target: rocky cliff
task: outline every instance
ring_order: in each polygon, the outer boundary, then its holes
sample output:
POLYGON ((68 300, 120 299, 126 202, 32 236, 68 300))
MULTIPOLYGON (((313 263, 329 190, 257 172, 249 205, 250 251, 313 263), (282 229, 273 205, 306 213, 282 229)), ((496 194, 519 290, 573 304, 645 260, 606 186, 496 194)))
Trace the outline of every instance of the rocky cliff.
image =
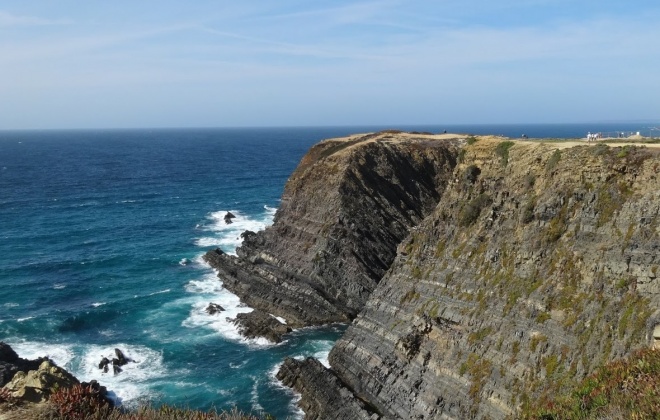
MULTIPOLYGON (((611 148, 604 145, 558 149, 562 145, 505 142, 485 138, 466 147, 438 206, 399 246, 397 258, 358 316, 330 353, 331 374, 360 401, 367 402, 372 411, 386 418, 513 418, 530 399, 558 391, 563 385, 592 371, 600 364, 629 353, 632 349, 654 344, 653 331, 660 322, 660 284, 656 276, 660 263, 658 225, 660 214, 660 161, 655 150, 635 147, 611 148)), ((330 404, 311 414, 320 418, 335 418, 330 404)), ((309 368, 303 362, 291 361, 288 369, 303 375, 309 368)), ((304 401, 317 399, 315 387, 300 388, 304 401)), ((321 390, 322 399, 327 400, 328 389, 321 390)))
POLYGON ((632 146, 610 147, 603 144, 571 147, 566 143, 514 142, 492 137, 447 140, 437 137, 406 134, 382 133, 324 142, 312 149, 289 181, 274 225, 261 234, 249 235, 236 258, 213 252, 206 256, 219 271, 227 287, 251 305, 290 320, 298 326, 356 318, 330 354, 331 370, 312 360, 286 360, 277 377, 303 394, 300 403, 310 419, 358 418, 514 418, 529 401, 556 392, 575 379, 582 378, 603 363, 627 354, 634 349, 660 343, 660 282, 656 277, 660 262, 660 161, 656 149, 632 146))
POLYGON ((225 287, 240 297, 246 303, 257 310, 237 320, 246 335, 263 335, 276 342, 286 330, 273 316, 266 325, 264 313, 285 318, 288 328, 351 321, 363 307, 367 299, 395 258, 397 245, 408 235, 410 228, 418 224, 434 209, 452 174, 458 151, 457 141, 435 141, 431 136, 384 132, 321 142, 310 150, 288 181, 272 226, 259 233, 245 232, 243 245, 237 250, 237 256, 231 256, 217 250, 207 253, 205 258, 219 273, 225 287))

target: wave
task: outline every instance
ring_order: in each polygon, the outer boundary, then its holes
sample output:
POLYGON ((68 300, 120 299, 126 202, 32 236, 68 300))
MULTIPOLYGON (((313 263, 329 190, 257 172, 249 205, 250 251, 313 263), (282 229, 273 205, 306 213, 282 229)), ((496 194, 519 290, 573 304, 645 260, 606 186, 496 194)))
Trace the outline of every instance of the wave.
POLYGON ((228 211, 223 210, 210 213, 207 217, 207 222, 201 225, 197 225, 196 228, 213 233, 213 236, 200 237, 195 239, 195 245, 201 247, 219 247, 229 254, 235 254, 235 249, 242 244, 241 234, 247 230, 255 232, 262 230, 272 224, 273 218, 277 209, 268 206, 264 206, 264 213, 253 217, 245 215, 241 211, 233 210, 229 211, 235 216, 229 224, 224 221, 228 211))
POLYGON ((240 334, 238 328, 232 321, 240 313, 248 313, 254 310, 242 303, 239 297, 233 294, 223 287, 216 274, 205 261, 196 259, 196 263, 202 265, 206 272, 200 279, 192 280, 187 283, 185 287, 186 292, 192 295, 191 309, 188 316, 182 323, 185 328, 206 328, 216 332, 226 339, 254 346, 272 346, 273 344, 264 338, 247 339, 240 334), (219 305, 225 310, 213 315, 207 314, 206 309, 211 302, 219 305))
POLYGON ((276 364, 269 370, 268 375, 270 384, 275 388, 282 390, 287 396, 291 398, 289 405, 290 410, 294 413, 293 418, 297 420, 302 420, 305 414, 303 410, 298 406, 298 404, 302 397, 302 395, 291 388, 282 384, 276 376, 283 362, 281 362, 276 364))
POLYGON ((110 391, 114 394, 115 403, 129 405, 137 403, 143 399, 156 396, 156 392, 150 388, 148 384, 155 379, 166 376, 167 371, 163 363, 163 357, 162 353, 144 346, 119 343, 108 345, 85 345, 59 344, 23 341, 11 344, 13 349, 23 358, 32 359, 46 356, 75 376, 81 381, 97 380, 110 391), (114 358, 114 348, 119 348, 132 361, 122 367, 122 372, 114 376, 112 369, 106 374, 97 367, 103 357, 114 358))
POLYGON ((148 296, 152 296, 160 294, 168 293, 171 292, 171 289, 165 289, 160 291, 159 291, 148 294, 148 296))

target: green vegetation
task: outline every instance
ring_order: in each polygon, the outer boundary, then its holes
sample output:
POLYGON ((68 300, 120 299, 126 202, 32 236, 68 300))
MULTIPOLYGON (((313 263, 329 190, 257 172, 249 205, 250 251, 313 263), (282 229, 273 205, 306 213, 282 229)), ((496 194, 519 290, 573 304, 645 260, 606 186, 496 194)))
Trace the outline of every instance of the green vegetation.
POLYGON ((495 152, 500 158, 503 166, 507 166, 509 157, 509 150, 515 143, 511 141, 506 141, 499 143, 496 147, 495 152))
POLYGON ((470 344, 474 344, 482 341, 493 332, 491 327, 486 327, 477 331, 470 333, 468 337, 468 343, 470 344))
POLYGON ((547 341, 547 336, 546 336, 542 334, 539 334, 535 335, 531 338, 530 343, 529 349, 531 352, 535 352, 539 344, 547 341))
POLYGON ((17 417, 10 418, 26 418, 56 420, 86 420, 90 419, 99 420, 273 420, 272 416, 266 414, 255 415, 242 413, 235 409, 228 412, 224 411, 218 412, 214 409, 207 412, 189 409, 185 409, 164 405, 158 407, 147 405, 134 409, 115 408, 99 391, 90 386, 76 385, 70 388, 62 388, 52 394, 47 404, 38 406, 22 406, 10 397, 9 393, 0 391, 0 407, 4 410, 17 409, 17 417))
POLYGON ((552 318, 551 317, 550 313, 546 312, 541 312, 537 315, 536 320, 536 322, 541 323, 543 323, 548 320, 552 318))
POLYGON ((532 196, 527 202, 524 206, 522 210, 522 215, 521 219, 522 223, 526 224, 530 222, 534 219, 534 211, 536 204, 536 197, 532 196))
POLYGON ((523 183, 526 189, 531 189, 535 184, 536 180, 536 176, 532 173, 528 173, 523 179, 523 183))
POLYGON ((483 208, 490 205, 492 203, 492 199, 488 195, 484 194, 480 194, 479 196, 472 200, 466 205, 461 209, 459 216, 459 226, 469 226, 473 224, 478 218, 483 208))
POLYGON ((475 183, 478 177, 481 173, 481 171, 476 165, 472 164, 467 167, 464 171, 463 176, 463 180, 468 183, 473 184, 475 183))
POLYGON ((557 164, 560 161, 561 157, 561 152, 557 149, 556 149, 548 160, 546 164, 546 170, 551 171, 557 164))
POLYGON ((468 145, 472 145, 478 141, 478 139, 474 136, 471 135, 466 138, 466 141, 468 145))
POLYGON ((556 396, 546 396, 523 410, 522 417, 526 419, 542 419, 546 420, 575 419, 660 419, 660 350, 647 348, 636 352, 626 359, 616 361, 601 367, 592 375, 579 382, 572 385, 571 389, 556 396))
POLYGON ((419 292, 414 288, 405 293, 406 294, 401 297, 400 302, 401 304, 408 303, 414 301, 419 300, 420 296, 419 292))

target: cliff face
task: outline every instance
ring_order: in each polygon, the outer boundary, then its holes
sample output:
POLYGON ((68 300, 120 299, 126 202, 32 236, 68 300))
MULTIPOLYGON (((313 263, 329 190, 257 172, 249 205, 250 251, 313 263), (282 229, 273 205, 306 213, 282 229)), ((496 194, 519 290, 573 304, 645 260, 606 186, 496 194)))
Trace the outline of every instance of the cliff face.
MULTIPOLYGON (((288 181, 273 225, 260 233, 247 233, 243 244, 237 251, 237 258, 212 250, 205 257, 218 272, 224 286, 258 311, 238 321, 246 331, 263 330, 262 326, 253 329, 251 323, 260 323, 264 312, 285 318, 289 327, 296 327, 351 320, 356 316, 394 259, 397 245, 407 236, 410 228, 421 222, 426 215, 434 209, 456 165, 457 145, 455 141, 432 141, 429 136, 385 133, 325 141, 312 148, 288 181)), ((270 322, 280 323, 273 318, 270 322)))
MULTIPOLYGON (((553 144, 514 143, 483 139, 463 149, 461 160, 436 209, 399 245, 397 257, 364 308, 330 353, 331 374, 358 399, 385 418, 502 418, 512 415, 532 398, 555 392, 570 380, 584 376, 600 364, 629 353, 632 349, 653 344, 653 331, 660 322, 660 282, 656 277, 660 262, 660 161, 655 150, 640 148, 577 147, 558 151, 553 144)), ((308 408, 317 399, 315 387, 298 387, 308 408)), ((304 375, 309 369, 305 362, 289 361, 288 371, 304 375)), ((335 407, 327 404, 310 415, 333 419, 335 407)))

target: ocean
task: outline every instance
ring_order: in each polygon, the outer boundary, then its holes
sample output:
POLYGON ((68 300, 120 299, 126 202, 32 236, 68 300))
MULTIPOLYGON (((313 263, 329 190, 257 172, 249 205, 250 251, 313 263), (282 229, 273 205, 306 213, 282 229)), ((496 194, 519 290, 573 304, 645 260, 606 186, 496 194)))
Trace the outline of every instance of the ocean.
POLYGON ((261 230, 272 223, 285 182, 306 151, 321 139, 388 128, 422 131, 541 137, 584 137, 587 131, 646 131, 649 124, 573 124, 569 125, 532 125, 369 127, 113 130, 0 131, 0 340, 8 343, 24 358, 48 356, 82 380, 97 379, 119 403, 130 407, 144 402, 163 403, 198 409, 239 409, 250 412, 266 412, 278 418, 301 418, 296 395, 274 378, 284 357, 316 357, 326 364, 330 348, 346 328, 345 324, 298 330, 278 345, 242 338, 228 318, 251 310, 223 288, 221 281, 200 256, 217 246, 232 254, 240 243, 240 232, 261 230), (97 366, 104 355, 111 358, 116 347, 133 360, 117 375, 102 372, 97 366), (227 309, 219 315, 209 315, 204 310, 211 301, 227 309), (228 210, 238 217, 227 226, 223 218, 228 210))

